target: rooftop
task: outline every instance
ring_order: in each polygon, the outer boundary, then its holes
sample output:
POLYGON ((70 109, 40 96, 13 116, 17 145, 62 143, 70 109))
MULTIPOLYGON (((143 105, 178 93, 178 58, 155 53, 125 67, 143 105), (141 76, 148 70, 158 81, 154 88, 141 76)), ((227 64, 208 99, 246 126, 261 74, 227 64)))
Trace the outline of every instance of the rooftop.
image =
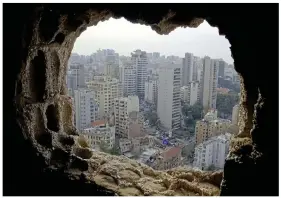
POLYGON ((227 133, 226 134, 222 134, 218 136, 212 137, 206 141, 204 141, 204 142, 197 145, 196 147, 199 147, 197 148, 204 146, 202 145, 206 145, 215 141, 219 140, 226 141, 230 140, 231 136, 231 134, 227 133))
POLYGON ((98 120, 91 123, 93 124, 91 124, 93 127, 102 126, 106 124, 106 121, 104 120, 98 120))
POLYGON ((141 153, 137 160, 138 161, 142 163, 146 163, 146 162, 150 157, 151 156, 158 152, 160 150, 153 148, 147 148, 144 150, 145 151, 141 153))
POLYGON ((164 161, 168 160, 176 156, 181 152, 181 148, 177 147, 172 147, 170 148, 169 148, 163 152, 164 161))

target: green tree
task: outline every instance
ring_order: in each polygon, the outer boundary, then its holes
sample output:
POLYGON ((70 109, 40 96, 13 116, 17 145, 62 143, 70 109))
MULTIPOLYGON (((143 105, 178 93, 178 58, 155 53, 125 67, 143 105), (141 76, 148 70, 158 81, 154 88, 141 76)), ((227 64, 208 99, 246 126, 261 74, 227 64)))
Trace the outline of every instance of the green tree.
POLYGON ((101 151, 107 153, 111 154, 112 155, 121 155, 119 154, 121 153, 119 148, 115 143, 112 148, 110 148, 108 143, 105 141, 101 141, 99 145, 101 151))
POLYGON ((217 99, 216 106, 219 113, 220 114, 222 113, 228 115, 232 115, 232 108, 238 103, 239 99, 239 98, 238 94, 235 94, 232 93, 228 94, 219 94, 217 95, 217 99))
POLYGON ((121 152, 119 148, 115 143, 113 147, 113 148, 109 150, 109 153, 112 155, 118 155, 116 156, 121 155, 121 152))
POLYGON ((157 113, 155 112, 146 112, 144 115, 145 119, 148 120, 149 120, 149 124, 153 126, 155 126, 158 119, 157 113))
POLYGON ((192 117, 194 120, 198 120, 202 118, 202 114, 203 108, 201 104, 199 103, 195 103, 195 104, 191 106, 192 105, 184 104, 184 105, 182 109, 182 111, 183 115, 187 117, 192 116, 192 117))
POLYGON ((187 130, 190 134, 194 134, 195 130, 196 121, 202 119, 202 115, 203 109, 202 105, 200 103, 196 103, 193 105, 183 104, 182 111, 182 113, 184 117, 184 121, 186 128, 187 126, 187 130))

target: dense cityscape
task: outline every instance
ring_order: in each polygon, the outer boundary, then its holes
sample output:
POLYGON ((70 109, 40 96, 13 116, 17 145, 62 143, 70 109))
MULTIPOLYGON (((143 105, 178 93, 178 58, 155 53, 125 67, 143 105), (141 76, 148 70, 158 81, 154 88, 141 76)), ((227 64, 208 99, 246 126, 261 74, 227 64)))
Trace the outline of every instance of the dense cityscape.
POLYGON ((131 56, 121 56, 112 49, 101 49, 88 56, 72 53, 69 60, 67 79, 68 94, 73 105, 73 121, 83 140, 90 148, 115 155, 122 155, 148 165, 157 170, 165 170, 185 165, 204 170, 215 170, 223 168, 225 159, 228 152, 229 144, 232 135, 238 133, 238 104, 240 88, 240 79, 233 66, 220 59, 213 59, 207 56, 199 58, 191 53, 184 53, 183 57, 162 55, 158 52, 149 53, 139 50, 132 51, 131 56))

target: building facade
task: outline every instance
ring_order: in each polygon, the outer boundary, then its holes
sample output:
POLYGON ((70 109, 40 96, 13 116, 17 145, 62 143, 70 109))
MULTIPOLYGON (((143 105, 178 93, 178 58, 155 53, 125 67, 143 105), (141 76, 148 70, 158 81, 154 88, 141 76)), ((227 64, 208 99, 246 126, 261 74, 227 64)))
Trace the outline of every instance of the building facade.
POLYGON ((192 81, 200 81, 200 77, 199 72, 201 68, 202 70, 202 59, 199 57, 194 56, 193 61, 194 62, 193 65, 193 72, 192 81))
POLYGON ((118 69, 120 70, 119 75, 120 75, 119 77, 122 84, 123 94, 124 94, 123 96, 125 97, 138 94, 137 93, 137 71, 136 66, 130 63, 125 63, 118 69))
POLYGON ((125 152, 130 152, 132 149, 132 141, 126 138, 120 138, 119 141, 119 145, 121 153, 122 154, 127 153, 125 152))
POLYGON ((98 105, 96 101, 96 96, 95 92, 87 89, 79 89, 74 91, 74 95, 75 113, 75 123, 76 127, 78 130, 82 130, 91 126, 91 123, 97 120, 98 114, 98 105))
POLYGON ((151 155, 149 162, 148 160, 147 164, 156 170, 167 170, 178 167, 178 166, 182 165, 182 163, 181 156, 182 158, 181 151, 182 151, 180 147, 171 147, 167 148, 165 150, 159 151, 152 156, 151 155))
POLYGON ((222 119, 218 119, 217 116, 217 112, 212 110, 205 115, 204 119, 200 120, 196 122, 195 131, 195 137, 196 145, 202 143, 212 137, 217 136, 221 134, 223 134, 229 131, 229 127, 231 126, 231 122, 230 120, 222 119))
POLYGON ((218 78, 218 70, 219 62, 216 60, 210 59, 212 58, 205 56, 203 62, 203 69, 200 82, 200 89, 201 95, 200 99, 204 109, 204 113, 207 113, 209 109, 215 109, 216 107, 217 94, 218 78))
POLYGON ((226 135, 222 135, 214 137, 200 144, 195 147, 195 154, 194 159, 193 166, 200 168, 202 170, 207 170, 212 166, 216 169, 223 169, 225 161, 225 159, 227 155, 229 150, 229 146, 230 134, 224 134, 226 135))
POLYGON ((193 79, 193 72, 194 58, 193 54, 189 53, 185 53, 185 57, 183 58, 182 73, 182 86, 187 86, 189 82, 191 82, 193 79))
POLYGON ((227 63, 224 61, 223 60, 219 60, 219 63, 218 76, 224 78, 225 70, 226 67, 227 69, 227 63))
POLYGON ((129 128, 130 119, 129 114, 132 112, 139 112, 139 101, 138 96, 129 96, 127 97, 115 98, 114 103, 114 114, 115 118, 116 134, 118 137, 127 138, 128 138, 128 134, 129 128))
POLYGON ((158 89, 158 79, 156 78, 152 78, 151 80, 151 78, 146 81, 145 82, 145 101, 149 103, 157 105, 158 89))
POLYGON ((194 105, 197 102, 199 102, 199 96, 200 98, 199 91, 199 82, 193 82, 195 81, 191 82, 186 86, 181 87, 181 100, 190 105, 194 105))
POLYGON ((238 125, 239 111, 239 104, 238 104, 234 106, 232 112, 232 124, 239 126, 238 125))
POLYGON ((180 99, 181 71, 181 67, 180 65, 172 64, 172 63, 164 67, 162 67, 159 71, 159 77, 158 94, 157 109, 157 113, 161 123, 165 128, 170 129, 176 129, 180 128, 180 124, 181 104, 180 99))
MULTIPOLYGON (((77 64, 71 63, 73 64, 70 64, 68 69, 67 76, 67 87, 72 90, 72 93, 74 93, 74 90, 76 90, 80 88, 86 88, 85 80, 85 76, 84 65, 76 63, 77 64)), ((75 95, 71 95, 73 96, 75 95)))
POLYGON ((88 140, 90 144, 91 148, 95 149, 99 149, 100 148, 100 144, 104 144, 104 143, 108 145, 108 148, 113 148, 113 147, 115 143, 115 127, 113 126, 109 126, 105 121, 101 120, 100 120, 92 123, 92 127, 84 129, 82 133, 88 140))
POLYGON ((95 76, 93 80, 94 81, 89 82, 88 85, 89 88, 95 90, 96 94, 96 99, 99 105, 99 119, 105 119, 113 113, 114 107, 114 99, 122 96, 122 91, 121 84, 117 79, 109 77, 110 76, 95 76))
POLYGON ((145 51, 137 50, 133 52, 135 53, 131 53, 131 58, 132 64, 136 67, 137 79, 136 87, 137 91, 137 95, 138 95, 140 99, 144 99, 145 86, 145 82, 147 77, 147 73, 148 59, 145 51))
POLYGON ((104 75, 106 76, 110 76, 112 78, 119 78, 119 56, 117 59, 116 53, 109 53, 105 58, 104 71, 104 75))

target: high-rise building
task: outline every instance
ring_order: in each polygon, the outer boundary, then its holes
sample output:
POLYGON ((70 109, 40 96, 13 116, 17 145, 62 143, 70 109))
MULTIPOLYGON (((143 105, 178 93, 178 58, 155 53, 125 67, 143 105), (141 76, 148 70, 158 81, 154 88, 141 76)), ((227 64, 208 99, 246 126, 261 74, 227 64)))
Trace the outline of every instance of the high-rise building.
POLYGON ((224 61, 223 60, 219 60, 219 63, 218 76, 224 78, 225 70, 226 66, 227 68, 227 63, 224 61))
POLYGON ((215 109, 216 107, 217 94, 218 76, 218 68, 219 62, 216 60, 210 59, 212 58, 205 56, 203 62, 203 70, 201 74, 200 87, 200 91, 201 95, 200 99, 204 109, 204 113, 207 113, 209 109, 215 109))
POLYGON ((97 119, 98 111, 98 105, 95 100, 95 92, 87 89, 81 89, 83 88, 74 91, 75 113, 75 121, 76 127, 78 130, 82 130, 91 126, 91 123, 95 121, 97 119))
POLYGON ((194 82, 189 82, 187 86, 185 86, 181 87, 181 100, 188 104, 189 105, 193 105, 197 102, 199 102, 199 96, 200 98, 199 91, 199 82, 193 81, 194 82))
POLYGON ((139 112, 139 100, 138 96, 127 96, 129 97, 125 97, 115 98, 114 103, 114 111, 115 119, 116 135, 123 138, 128 138, 129 124, 130 123, 129 120, 130 119, 129 114, 132 112, 139 112))
POLYGON ((119 78, 119 55, 116 53, 112 52, 108 52, 105 58, 104 73, 107 76, 109 76, 113 78, 119 78))
POLYGON ((225 159, 228 153, 229 149, 229 143, 231 135, 227 133, 228 134, 221 135, 214 137, 213 137, 206 141, 200 144, 195 147, 195 153, 193 165, 203 170, 206 170, 212 166, 216 169, 221 169, 224 167, 225 159))
POLYGON ((147 56, 150 61, 151 61, 151 60, 153 56, 153 54, 151 53, 147 53, 147 56))
POLYGON ((182 86, 187 86, 189 82, 191 82, 193 79, 193 70, 194 58, 193 54, 189 53, 185 53, 185 57, 183 58, 182 73, 182 86))
POLYGON ((159 118, 162 125, 168 129, 178 129, 180 126, 180 121, 181 105, 180 98, 181 76, 181 65, 178 65, 171 63, 164 67, 160 68, 159 73, 158 95, 157 108, 157 113, 159 118))
POLYGON ((124 96, 126 97, 132 95, 136 95, 137 93, 137 70, 134 64, 128 63, 123 63, 121 67, 119 69, 119 78, 121 82, 124 96))
POLYGON ((199 57, 194 56, 193 63, 194 61, 193 66, 193 70, 192 68, 193 72, 192 81, 200 81, 200 75, 199 71, 200 72, 202 68, 202 59, 199 57))
POLYGON ((233 75, 233 79, 232 79, 234 84, 240 84, 240 76, 234 69, 233 75))
POLYGON ((158 52, 153 52, 152 57, 153 55, 153 59, 159 59, 160 57, 160 53, 158 52))
POLYGON ((79 88, 84 88, 86 87, 85 80, 85 76, 84 65, 80 64, 70 64, 67 76, 67 87, 73 91, 78 89, 79 88))
POLYGON ((237 73, 235 70, 233 65, 226 65, 224 71, 224 79, 229 79, 233 81, 235 73, 237 73))
POLYGON ((147 71, 148 59, 145 51, 137 50, 133 53, 131 53, 131 59, 134 66, 135 64, 137 75, 137 85, 136 83, 137 91, 137 95, 141 98, 139 99, 144 99, 145 85, 145 81, 147 77, 147 71))
POLYGON ((69 58, 69 63, 79 63, 80 59, 80 57, 78 53, 71 53, 70 57, 69 58))
POLYGON ((114 99, 122 96, 122 90, 121 85, 117 79, 109 77, 110 76, 94 76, 94 79, 88 83, 88 87, 96 91, 96 99, 99 105, 99 119, 105 119, 113 113, 114 105, 114 99))
POLYGON ((158 90, 158 80, 155 76, 154 78, 149 78, 145 83, 145 101, 152 104, 156 105, 157 104, 158 90))
POLYGON ((238 121, 239 111, 239 104, 238 104, 234 106, 232 112, 232 124, 237 125, 238 125, 238 121))

